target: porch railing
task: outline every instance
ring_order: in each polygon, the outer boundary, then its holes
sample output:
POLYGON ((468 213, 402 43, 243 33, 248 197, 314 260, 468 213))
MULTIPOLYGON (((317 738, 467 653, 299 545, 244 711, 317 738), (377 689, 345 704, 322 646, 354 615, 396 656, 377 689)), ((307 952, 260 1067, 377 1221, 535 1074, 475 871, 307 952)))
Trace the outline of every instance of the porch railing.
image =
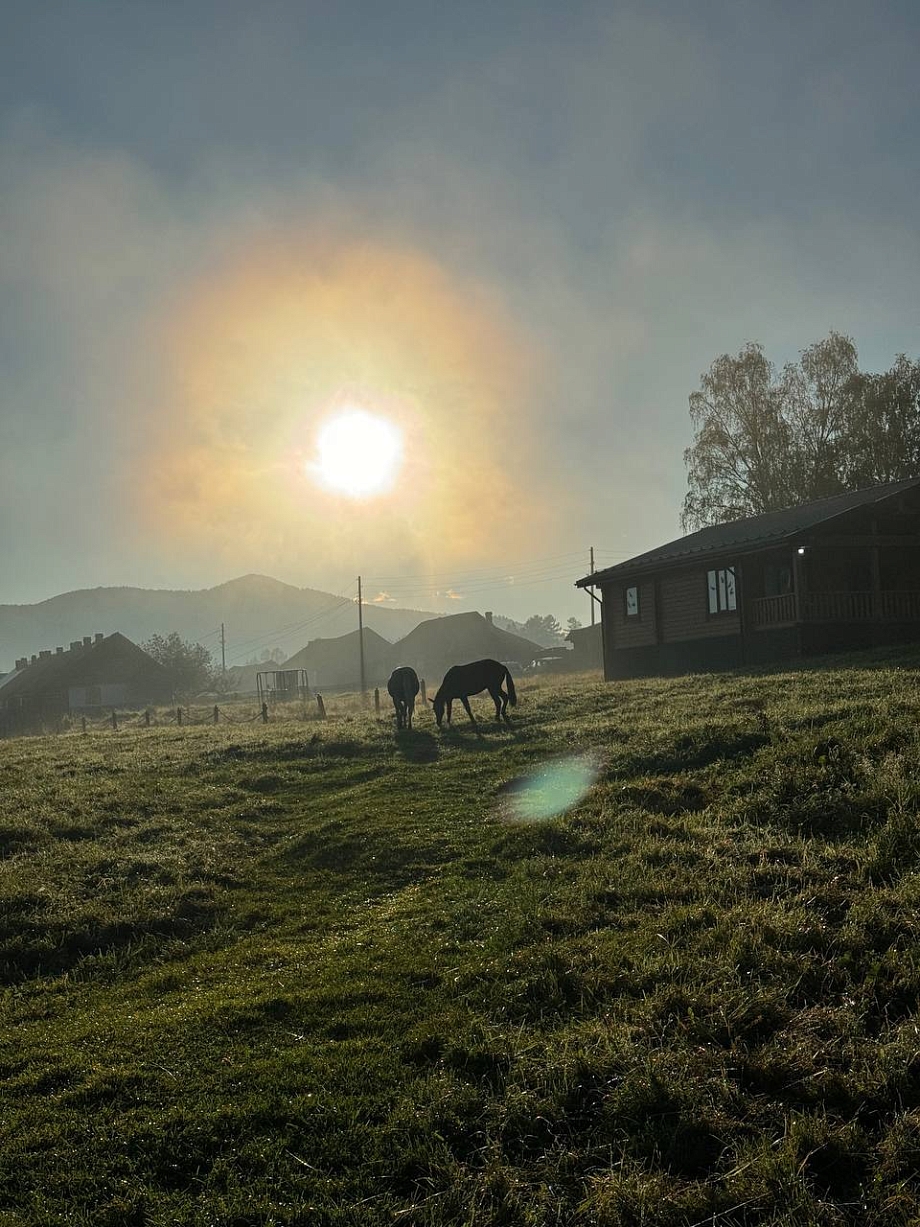
MULTIPOLYGON (((801 597, 800 616, 803 622, 865 622, 869 621, 908 622, 920 621, 920 591, 858 591, 854 592, 808 592, 801 597)), ((796 619, 795 594, 790 594, 756 599, 750 603, 751 623, 756 627, 772 626, 794 623, 796 619)))
POLYGON ((755 626, 764 626, 795 622, 795 597, 793 593, 778 595, 754 600, 751 604, 752 621, 755 626))
POLYGON ((853 622, 872 621, 875 615, 872 592, 856 592, 806 593, 801 600, 803 620, 808 621, 833 622, 853 622))

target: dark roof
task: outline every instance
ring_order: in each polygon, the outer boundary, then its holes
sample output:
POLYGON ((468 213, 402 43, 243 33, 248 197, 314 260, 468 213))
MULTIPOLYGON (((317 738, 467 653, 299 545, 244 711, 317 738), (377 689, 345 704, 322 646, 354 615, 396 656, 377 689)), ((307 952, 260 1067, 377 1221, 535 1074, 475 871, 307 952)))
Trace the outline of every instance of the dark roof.
MULTIPOLYGON (((328 667, 344 667, 357 673, 360 654, 359 641, 359 631, 356 629, 341 636, 315 639, 278 667, 286 669, 328 667)), ((363 627, 363 638, 366 666, 388 667, 393 651, 393 645, 369 627, 363 627)))
POLYGON ((425 620, 395 645, 396 656, 418 668, 424 661, 424 668, 432 657, 449 657, 451 664, 488 657, 493 657, 503 661, 516 660, 526 664, 543 650, 541 646, 496 626, 480 613, 472 611, 425 620))
POLYGON ((577 587, 587 587, 621 575, 653 568, 657 565, 723 553, 729 550, 743 548, 751 550, 774 545, 858 508, 875 504, 920 485, 920 476, 855 491, 850 491, 795 507, 710 526, 670 542, 609 568, 584 577, 576 582, 577 587))
POLYGON ((96 642, 38 659, 6 678, 0 690, 0 701, 7 702, 14 698, 22 698, 66 690, 72 686, 88 686, 119 682, 132 683, 155 675, 158 681, 167 682, 167 671, 147 653, 120 633, 116 632, 96 642))

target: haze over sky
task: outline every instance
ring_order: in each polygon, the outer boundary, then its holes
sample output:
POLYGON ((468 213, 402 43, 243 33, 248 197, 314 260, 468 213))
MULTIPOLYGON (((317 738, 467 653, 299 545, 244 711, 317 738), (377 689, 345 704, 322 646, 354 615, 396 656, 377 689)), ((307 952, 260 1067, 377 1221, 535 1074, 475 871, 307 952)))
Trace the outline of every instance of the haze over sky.
POLYGON ((855 337, 864 369, 885 369, 900 350, 918 356, 920 261, 917 73, 920 7, 896 2, 509 3, 128 3, 8 4, 0 55, 0 602, 31 602, 71 588, 113 584, 201 588, 252 570, 338 592, 365 574, 368 593, 420 608, 490 608, 519 617, 535 611, 587 617, 586 597, 571 590, 594 543, 603 566, 676 536, 690 433, 687 398, 712 360, 754 338, 780 364, 833 328, 855 337), (405 462, 397 492, 358 502, 309 479, 317 427, 336 407, 359 402, 404 430, 405 462))

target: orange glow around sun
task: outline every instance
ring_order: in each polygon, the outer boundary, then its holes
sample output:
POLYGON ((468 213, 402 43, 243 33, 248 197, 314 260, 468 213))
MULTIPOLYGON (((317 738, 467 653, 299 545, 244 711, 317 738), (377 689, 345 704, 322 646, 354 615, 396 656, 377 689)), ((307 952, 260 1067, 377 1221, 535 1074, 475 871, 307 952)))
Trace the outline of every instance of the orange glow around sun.
POLYGON ((289 236, 251 251, 202 283, 192 285, 157 326, 155 341, 159 359, 140 487, 149 530, 181 549, 225 558, 231 568, 269 570, 280 561, 302 560, 305 574, 313 561, 341 558, 370 568, 409 559, 449 566, 528 552, 551 524, 538 490, 530 489, 528 395, 535 359, 487 289, 454 280, 436 262, 416 252, 368 243, 317 241, 289 236))

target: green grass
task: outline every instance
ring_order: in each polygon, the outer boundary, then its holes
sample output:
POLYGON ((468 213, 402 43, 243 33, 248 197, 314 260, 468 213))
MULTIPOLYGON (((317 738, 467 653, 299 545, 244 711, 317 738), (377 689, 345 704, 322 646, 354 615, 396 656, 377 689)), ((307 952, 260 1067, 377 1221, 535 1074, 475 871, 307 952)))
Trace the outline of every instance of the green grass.
POLYGON ((909 1224, 920 1219, 920 676, 915 658, 888 654, 819 670, 604 684, 588 679, 523 683, 513 727, 439 733, 425 711, 410 735, 357 710, 315 722, 104 730, 0 743, 0 1079, 0 1224, 235 1224, 593 1224, 602 1225, 909 1224), (600 765, 598 782, 566 815, 537 823, 509 821, 519 779, 530 772, 547 789, 558 755, 590 753, 600 765))

